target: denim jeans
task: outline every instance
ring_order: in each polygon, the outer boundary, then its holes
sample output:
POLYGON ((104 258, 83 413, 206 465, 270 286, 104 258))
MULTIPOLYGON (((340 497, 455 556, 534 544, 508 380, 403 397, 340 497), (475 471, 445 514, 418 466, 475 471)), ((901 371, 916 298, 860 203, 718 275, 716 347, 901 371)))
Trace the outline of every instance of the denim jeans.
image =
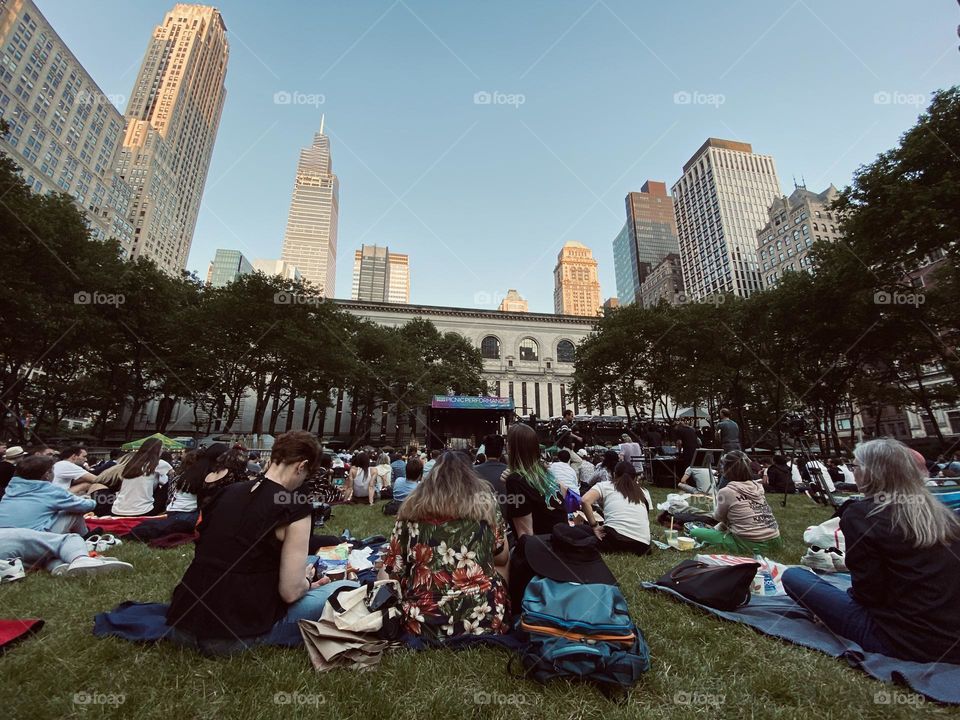
POLYGON ((784 588, 789 597, 816 616, 833 633, 856 643, 865 651, 887 655, 891 654, 878 634, 877 626, 870 614, 869 610, 851 597, 847 592, 836 587, 824 580, 808 569, 790 568, 783 575, 782 580, 784 588))

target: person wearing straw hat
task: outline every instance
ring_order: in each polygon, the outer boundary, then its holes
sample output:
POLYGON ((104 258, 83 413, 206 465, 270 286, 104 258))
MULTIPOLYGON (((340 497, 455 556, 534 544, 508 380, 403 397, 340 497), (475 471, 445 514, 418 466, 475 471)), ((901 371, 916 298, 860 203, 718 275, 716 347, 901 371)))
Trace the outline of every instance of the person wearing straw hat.
POLYGON ((4 448, 3 458, 0 462, 0 498, 1 500, 10 481, 15 474, 16 464, 19 460, 27 455, 21 446, 11 446, 4 448))

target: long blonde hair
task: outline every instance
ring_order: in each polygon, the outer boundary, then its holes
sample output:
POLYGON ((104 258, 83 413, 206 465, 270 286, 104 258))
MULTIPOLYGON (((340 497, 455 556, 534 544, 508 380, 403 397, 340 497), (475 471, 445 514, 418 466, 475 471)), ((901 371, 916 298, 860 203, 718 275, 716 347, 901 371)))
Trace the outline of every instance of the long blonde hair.
POLYGON ((117 459, 116 464, 105 470, 98 475, 96 482, 112 488, 119 485, 122 481, 122 474, 129 461, 135 453, 131 452, 117 459))
POLYGON ((430 519, 469 519, 479 522, 486 522, 491 526, 495 525, 497 502, 490 485, 476 474, 464 456, 457 452, 447 452, 439 457, 428 476, 420 481, 415 490, 401 503, 397 516, 398 520, 415 521, 430 519))
POLYGON ((875 506, 870 515, 889 509, 892 523, 916 548, 926 548, 949 543, 960 538, 960 519, 930 493, 926 486, 927 473, 920 466, 911 450, 901 442, 890 438, 880 438, 860 444, 853 453, 861 469, 856 483, 866 496, 874 501, 875 506))

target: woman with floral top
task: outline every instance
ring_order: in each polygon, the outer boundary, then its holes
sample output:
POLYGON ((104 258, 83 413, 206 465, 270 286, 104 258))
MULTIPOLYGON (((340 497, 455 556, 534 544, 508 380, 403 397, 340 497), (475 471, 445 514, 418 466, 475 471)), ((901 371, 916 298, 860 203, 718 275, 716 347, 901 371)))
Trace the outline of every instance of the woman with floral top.
POLYGON ((507 633, 509 626, 509 606, 506 584, 508 553, 505 524, 488 483, 477 476, 461 453, 447 453, 438 458, 432 471, 403 502, 384 562, 384 575, 400 581, 407 630, 429 642, 440 643, 457 636, 507 633))

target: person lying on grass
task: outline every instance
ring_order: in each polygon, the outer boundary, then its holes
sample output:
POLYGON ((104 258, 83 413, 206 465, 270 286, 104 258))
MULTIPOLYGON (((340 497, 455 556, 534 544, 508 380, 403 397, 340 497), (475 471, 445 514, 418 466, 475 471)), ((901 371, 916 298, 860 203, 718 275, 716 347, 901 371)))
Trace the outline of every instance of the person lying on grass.
MULTIPOLYGON (((303 492, 297 492, 319 458, 320 446, 312 434, 305 431, 292 431, 279 436, 273 447, 268 470, 253 480, 231 484, 217 493, 203 510, 194 559, 174 591, 166 618, 172 628, 171 641, 211 654, 228 654, 259 645, 301 646, 302 641, 297 622, 301 619, 319 620, 328 595, 345 583, 329 583, 329 578, 316 579, 308 548, 311 531, 311 505, 303 492)), ((346 586, 355 587, 357 583, 347 582, 346 586)))
POLYGON ((714 528, 694 528, 689 532, 691 536, 708 544, 718 546, 729 552, 763 553, 781 545, 778 522, 765 498, 763 487, 754 477, 748 456, 740 450, 733 450, 725 453, 721 459, 721 474, 726 484, 717 492, 715 517, 719 524, 714 528))
POLYGON ((858 644, 863 650, 917 662, 943 662, 960 664, 960 519, 926 489, 927 470, 920 455, 895 439, 883 438, 864 442, 855 449, 854 478, 865 499, 844 504, 839 524, 845 540, 845 563, 851 574, 852 586, 847 592, 835 587, 806 568, 792 568, 783 573, 783 586, 789 596, 816 616, 831 631, 858 644))
POLYGON ((430 642, 441 644, 456 636, 506 633, 510 627, 506 581, 509 554, 506 541, 506 528, 497 503, 488 483, 477 475, 464 455, 458 452, 446 452, 438 458, 429 477, 422 479, 401 504, 380 577, 400 580, 406 630, 430 642))

